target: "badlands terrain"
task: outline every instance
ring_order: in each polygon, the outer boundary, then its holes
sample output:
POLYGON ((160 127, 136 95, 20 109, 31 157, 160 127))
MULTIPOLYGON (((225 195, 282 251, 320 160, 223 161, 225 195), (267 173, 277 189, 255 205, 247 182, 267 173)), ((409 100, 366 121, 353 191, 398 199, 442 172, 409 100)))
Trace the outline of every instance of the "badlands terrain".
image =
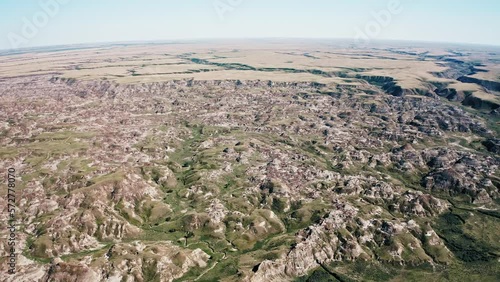
POLYGON ((8 246, 7 179, 3 179, 0 202, 0 281, 500 281, 500 136, 500 48, 388 42, 364 46, 325 41, 237 41, 233 42, 199 42, 62 47, 0 53, 0 168, 6 176, 9 167, 16 169, 16 274, 8 274, 8 246))

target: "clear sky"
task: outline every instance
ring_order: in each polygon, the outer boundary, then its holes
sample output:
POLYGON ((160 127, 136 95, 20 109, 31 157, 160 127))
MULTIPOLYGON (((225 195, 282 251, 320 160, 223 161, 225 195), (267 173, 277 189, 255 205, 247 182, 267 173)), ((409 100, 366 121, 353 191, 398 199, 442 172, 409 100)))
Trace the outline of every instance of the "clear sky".
POLYGON ((500 45, 500 0, 0 0, 0 49, 81 43, 211 38, 262 38, 266 37, 341 38, 386 39, 470 43, 500 45), (395 8, 387 8, 392 1, 395 8))

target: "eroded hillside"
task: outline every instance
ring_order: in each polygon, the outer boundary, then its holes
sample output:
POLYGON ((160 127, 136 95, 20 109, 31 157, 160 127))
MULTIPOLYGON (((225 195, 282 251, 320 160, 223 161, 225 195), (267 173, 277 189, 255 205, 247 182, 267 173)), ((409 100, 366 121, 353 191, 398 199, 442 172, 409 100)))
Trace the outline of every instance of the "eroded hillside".
MULTIPOLYGON (((160 82, 121 83, 110 80, 69 78, 59 74, 34 74, 1 79, 0 163, 2 168, 15 167, 18 172, 17 188, 20 255, 18 273, 1 281, 294 281, 408 280, 493 281, 498 278, 499 242, 499 147, 497 114, 491 110, 479 111, 425 92, 405 90, 393 96, 385 85, 395 81, 381 76, 351 74, 356 83, 335 81, 349 78, 334 72, 312 74, 335 78, 331 81, 297 81, 226 79, 215 80, 179 79, 160 82)), ((7 213, 1 213, 1 237, 6 236, 7 213)), ((0 256, 8 256, 8 246, 1 244, 0 256)), ((1 197, 0 204, 6 206, 6 197, 1 197)), ((224 64, 210 67, 227 68, 224 64)))

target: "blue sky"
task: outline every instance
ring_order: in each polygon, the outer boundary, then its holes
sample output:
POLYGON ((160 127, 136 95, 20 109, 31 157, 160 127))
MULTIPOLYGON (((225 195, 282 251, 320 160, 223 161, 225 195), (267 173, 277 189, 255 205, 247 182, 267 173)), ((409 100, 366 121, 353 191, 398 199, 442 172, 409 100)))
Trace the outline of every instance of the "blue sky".
POLYGON ((500 1, 495 0, 311 0, 110 0, 0 0, 0 49, 10 49, 14 47, 26 47, 81 43, 211 38, 299 37, 304 38, 353 38, 357 36, 363 38, 469 43, 500 45, 500 1), (391 1, 395 1, 398 12, 391 11, 388 6, 391 1), (44 4, 52 4, 50 8, 44 8, 44 4))

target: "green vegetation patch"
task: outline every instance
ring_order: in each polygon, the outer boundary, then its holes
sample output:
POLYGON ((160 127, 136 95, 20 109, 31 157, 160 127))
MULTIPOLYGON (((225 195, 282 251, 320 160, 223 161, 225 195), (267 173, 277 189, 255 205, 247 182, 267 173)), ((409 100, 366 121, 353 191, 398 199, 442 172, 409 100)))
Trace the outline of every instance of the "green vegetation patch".
POLYGON ((498 245, 498 238, 500 222, 498 218, 486 215, 476 212, 468 211, 456 208, 454 208, 449 212, 444 214, 438 218, 435 224, 435 230, 444 241, 446 245, 455 255, 458 259, 466 263, 479 262, 489 262, 500 258, 500 249, 498 245))

